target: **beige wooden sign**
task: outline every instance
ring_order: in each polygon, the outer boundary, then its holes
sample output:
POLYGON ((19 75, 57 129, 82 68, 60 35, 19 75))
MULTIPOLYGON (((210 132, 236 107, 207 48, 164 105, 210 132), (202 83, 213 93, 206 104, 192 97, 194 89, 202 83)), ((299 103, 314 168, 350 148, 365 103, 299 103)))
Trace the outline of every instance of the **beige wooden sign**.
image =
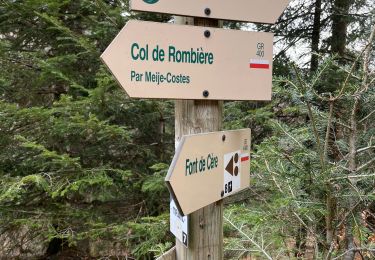
POLYGON ((181 139, 166 178, 166 182, 174 200, 182 215, 187 215, 201 208, 248 187, 250 183, 250 129, 244 129, 240 130, 227 131, 185 136, 181 139))
POLYGON ((211 0, 131 0, 131 10, 175 14, 185 16, 201 17, 228 20, 242 21, 249 22, 274 24, 291 0, 211 0))
POLYGON ((269 33, 219 29, 138 21, 129 21, 119 34, 105 51, 101 57, 121 85, 132 98, 192 99, 235 100, 271 100, 272 76, 273 41, 273 34, 269 33))

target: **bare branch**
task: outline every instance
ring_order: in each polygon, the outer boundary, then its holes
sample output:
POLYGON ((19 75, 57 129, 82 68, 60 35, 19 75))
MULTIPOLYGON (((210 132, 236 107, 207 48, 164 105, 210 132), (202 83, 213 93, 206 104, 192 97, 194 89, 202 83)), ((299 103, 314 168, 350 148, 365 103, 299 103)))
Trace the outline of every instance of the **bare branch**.
POLYGON ((332 121, 333 111, 334 105, 334 101, 331 101, 329 104, 329 109, 328 120, 327 124, 325 140, 324 145, 324 151, 323 153, 325 158, 327 159, 328 148, 329 144, 329 139, 331 127, 332 121))
POLYGON ((374 163, 375 163, 375 158, 374 158, 369 161, 365 163, 357 168, 357 171, 360 171, 370 166, 374 163))
POLYGON ((352 213, 361 203, 362 202, 357 202, 356 204, 352 206, 348 212, 347 211, 345 215, 340 222, 336 227, 336 229, 339 229, 344 223, 345 221, 346 223, 346 220, 352 213))
MULTIPOLYGON (((366 146, 368 147, 361 148, 356 151, 356 155, 360 154, 360 153, 373 149, 375 149, 375 146, 366 146)), ((350 154, 346 154, 345 157, 344 155, 341 161, 347 159, 349 155, 350 154)))
POLYGON ((363 63, 363 68, 364 74, 362 87, 364 88, 360 91, 365 91, 367 90, 369 85, 367 83, 368 78, 369 74, 369 68, 370 54, 372 43, 374 39, 375 35, 375 24, 374 24, 372 29, 371 34, 369 38, 368 43, 365 48, 364 58, 363 63))
POLYGON ((368 42, 365 47, 357 57, 352 66, 350 70, 351 71, 348 71, 343 68, 339 67, 348 73, 348 74, 339 92, 339 94, 332 100, 336 100, 342 97, 343 94, 348 82, 351 76, 359 80, 361 80, 361 79, 353 74, 354 69, 359 59, 362 55, 364 55, 363 66, 364 76, 362 79, 362 89, 356 92, 358 93, 367 90, 368 86, 374 81, 372 79, 368 85, 367 82, 369 74, 369 61, 371 48, 371 44, 375 36, 375 25, 374 25, 370 36, 368 42))
POLYGON ((355 252, 364 251, 371 252, 375 252, 375 248, 360 248, 356 247, 358 248, 353 248, 346 251, 342 254, 332 259, 332 260, 341 259, 342 256, 344 256, 349 253, 355 251, 355 252))
POLYGON ((357 154, 359 154, 368 150, 375 149, 375 146, 367 146, 369 147, 365 147, 357 150, 357 154))
POLYGON ((284 193, 283 192, 280 185, 278 184, 274 175, 278 175, 278 174, 274 172, 270 169, 269 164, 267 160, 264 160, 267 170, 271 173, 273 182, 274 182, 280 192, 280 193, 284 193))
POLYGON ((355 68, 357 63, 359 59, 362 55, 364 51, 363 49, 359 56, 358 55, 351 68, 350 71, 346 71, 348 74, 339 92, 339 94, 332 100, 336 100, 340 98, 341 98, 344 93, 344 91, 350 78, 353 76, 354 68, 355 68))
POLYGON ((322 149, 321 142, 317 128, 315 118, 313 114, 310 102, 307 102, 308 113, 311 121, 315 138, 318 146, 318 150, 320 159, 320 161, 322 169, 326 168, 325 167, 325 164, 323 151, 322 149))
POLYGON ((289 137, 297 144, 302 148, 304 148, 304 146, 299 142, 283 128, 280 123, 276 121, 276 123, 279 127, 284 133, 285 134, 289 137))
POLYGON ((375 175, 375 174, 364 174, 362 175, 350 175, 342 177, 332 178, 328 180, 331 181, 346 179, 356 179, 363 178, 374 177, 375 175))
POLYGON ((375 110, 373 110, 373 111, 369 113, 369 114, 359 121, 359 123, 361 123, 367 119, 373 114, 375 113, 375 110))

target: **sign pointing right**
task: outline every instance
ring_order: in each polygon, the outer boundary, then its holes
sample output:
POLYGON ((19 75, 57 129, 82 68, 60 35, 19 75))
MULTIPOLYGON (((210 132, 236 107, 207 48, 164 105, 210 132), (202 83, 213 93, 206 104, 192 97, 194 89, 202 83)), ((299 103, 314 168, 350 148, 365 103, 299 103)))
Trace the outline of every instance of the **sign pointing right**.
POLYGON ((238 0, 232 1, 228 0, 224 1, 212 0, 131 0, 131 10, 175 14, 185 16, 201 17, 218 19, 262 23, 274 24, 288 5, 291 0, 238 0))

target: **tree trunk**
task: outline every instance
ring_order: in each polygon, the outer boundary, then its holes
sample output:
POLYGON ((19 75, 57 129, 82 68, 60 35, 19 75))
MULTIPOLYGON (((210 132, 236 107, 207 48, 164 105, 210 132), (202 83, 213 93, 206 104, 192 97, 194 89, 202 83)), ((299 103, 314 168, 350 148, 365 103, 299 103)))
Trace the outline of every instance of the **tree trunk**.
POLYGON ((332 54, 336 54, 343 59, 345 56, 346 44, 347 34, 347 27, 350 21, 349 16, 349 10, 354 0, 334 0, 333 6, 332 23, 331 47, 332 54))
POLYGON ((315 224, 310 222, 309 225, 309 229, 307 232, 305 247, 304 259, 309 260, 313 260, 315 259, 316 243, 316 238, 314 233, 312 232, 315 232, 315 224))
MULTIPOLYGON (((346 49, 347 39, 347 28, 350 21, 349 16, 349 12, 350 8, 353 3, 353 0, 333 0, 332 21, 331 48, 332 54, 339 56, 339 63, 345 64, 346 49)), ((357 131, 356 118, 356 114, 358 103, 356 100, 351 115, 351 130, 349 140, 349 170, 350 168, 349 174, 355 173, 356 169, 356 139, 357 131)), ((352 232, 353 225, 351 216, 347 218, 346 225, 346 230, 345 232, 346 236, 347 250, 352 250, 354 247, 354 240, 352 232)), ((354 259, 355 251, 349 251, 344 258, 346 260, 350 260, 354 259)), ((348 211, 354 206, 353 198, 350 198, 349 200, 348 211)), ((327 243, 328 241, 328 232, 327 234, 327 243)))
POLYGON ((336 208, 336 200, 333 195, 332 192, 332 187, 329 183, 327 186, 327 193, 326 206, 327 210, 326 223, 326 245, 329 251, 331 247, 333 242, 335 231, 333 223, 334 223, 336 208))
MULTIPOLYGON (((327 183, 326 186, 327 193, 326 202, 326 208, 327 212, 326 219, 326 247, 328 251, 327 259, 330 259, 330 253, 332 248, 335 231, 333 223, 336 217, 336 210, 337 204, 336 199, 333 192, 334 188, 332 183, 327 183)), ((336 130, 332 129, 332 119, 334 112, 334 101, 329 102, 329 114, 327 124, 325 140, 324 147, 324 157, 326 162, 330 161, 329 160, 329 152, 331 149, 331 144, 335 143, 334 135, 331 132, 336 130)))
POLYGON ((321 30, 321 9, 322 1, 320 0, 316 0, 315 3, 315 7, 314 18, 312 36, 311 51, 312 49, 311 65, 310 69, 311 73, 315 72, 317 70, 319 63, 319 57, 317 54, 319 51, 320 34, 321 30))
MULTIPOLYGON (((353 106, 350 117, 350 126, 351 128, 349 138, 349 155, 348 159, 349 165, 349 172, 348 174, 352 175, 356 175, 357 171, 357 163, 356 158, 357 152, 357 144, 356 146, 357 138, 357 112, 359 108, 359 102, 360 104, 359 97, 355 98, 353 106)), ((353 232, 353 218, 349 215, 346 222, 346 228, 345 233, 348 253, 345 255, 344 260, 353 260, 355 256, 355 246, 353 232)), ((355 201, 353 197, 349 197, 349 204, 348 211, 353 210, 355 205, 355 201)), ((348 181, 354 182, 352 179, 348 181)), ((357 183, 353 183, 354 187, 357 183)), ((352 215, 355 215, 354 211, 352 215)))

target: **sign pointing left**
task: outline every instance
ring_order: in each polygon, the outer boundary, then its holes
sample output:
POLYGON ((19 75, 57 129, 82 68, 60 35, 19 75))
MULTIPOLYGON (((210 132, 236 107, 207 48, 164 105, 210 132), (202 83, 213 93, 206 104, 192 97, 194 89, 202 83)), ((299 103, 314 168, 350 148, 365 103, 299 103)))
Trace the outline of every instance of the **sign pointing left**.
POLYGON ((290 0, 237 0, 233 1, 215 0, 132 0, 130 3, 132 11, 133 10, 166 13, 171 14, 175 14, 183 16, 189 16, 198 17, 219 19, 241 21, 265 23, 273 24, 281 14, 287 6, 290 0))
POLYGON ((103 60, 120 84, 132 98, 190 99, 233 100, 271 100, 272 78, 273 41, 273 33, 253 32, 247 32, 243 31, 157 23, 136 21, 129 21, 124 28, 101 56, 103 60))
POLYGON ((166 178, 167 185, 181 214, 187 215, 197 210, 250 186, 250 129, 242 129, 240 130, 226 131, 184 136, 179 144, 166 178))

